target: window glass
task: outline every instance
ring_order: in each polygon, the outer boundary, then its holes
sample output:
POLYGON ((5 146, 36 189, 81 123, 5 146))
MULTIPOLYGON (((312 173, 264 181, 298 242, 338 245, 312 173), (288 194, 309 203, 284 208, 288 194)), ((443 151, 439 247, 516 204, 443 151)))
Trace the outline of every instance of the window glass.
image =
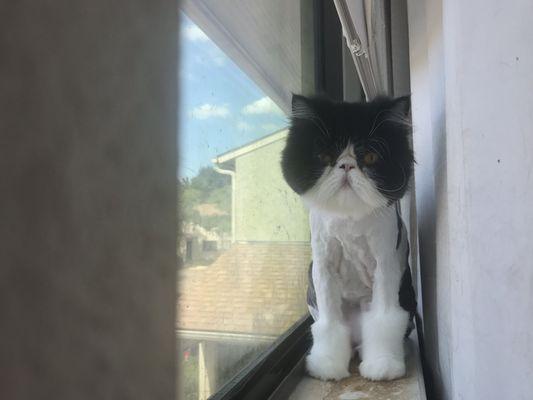
POLYGON ((179 399, 207 399, 265 349, 307 312, 305 297, 307 269, 310 261, 309 232, 307 214, 299 199, 284 182, 280 166, 280 156, 286 139, 287 116, 207 35, 184 14, 180 14, 180 116, 178 188, 180 194, 178 207, 181 218, 178 247, 179 270, 177 331, 178 337, 178 365, 181 385, 179 399))

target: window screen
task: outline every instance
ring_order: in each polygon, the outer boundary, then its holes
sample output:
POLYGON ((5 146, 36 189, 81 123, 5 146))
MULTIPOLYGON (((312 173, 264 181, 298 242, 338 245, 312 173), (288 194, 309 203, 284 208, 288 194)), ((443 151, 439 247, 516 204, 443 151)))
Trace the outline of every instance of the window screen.
MULTIPOLYGON (((300 201, 283 180, 279 159, 287 137, 287 106, 273 100, 251 75, 244 72, 236 60, 215 44, 210 36, 187 16, 181 13, 179 78, 181 88, 179 146, 180 162, 177 178, 179 197, 178 211, 181 218, 178 248, 179 269, 177 334, 178 338, 178 366, 181 376, 180 399, 206 399, 218 390, 306 313, 305 293, 310 259, 309 231, 307 213, 300 201)), ((299 58, 309 57, 296 35, 298 42, 290 44, 299 58)), ((300 90, 305 71, 298 70, 300 90)), ((273 50, 271 56, 281 57, 282 52, 273 50)))

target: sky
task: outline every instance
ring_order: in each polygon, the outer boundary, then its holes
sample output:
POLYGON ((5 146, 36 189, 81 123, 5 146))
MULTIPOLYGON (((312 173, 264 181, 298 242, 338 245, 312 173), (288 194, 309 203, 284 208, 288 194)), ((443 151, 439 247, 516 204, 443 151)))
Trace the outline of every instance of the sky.
POLYGON ((259 87, 240 70, 193 22, 180 12, 181 23, 180 34, 181 49, 179 68, 180 89, 179 130, 179 144, 180 164, 178 170, 178 178, 194 177, 202 166, 212 165, 211 160, 215 156, 281 129, 287 125, 286 117, 273 101, 264 94, 259 87))

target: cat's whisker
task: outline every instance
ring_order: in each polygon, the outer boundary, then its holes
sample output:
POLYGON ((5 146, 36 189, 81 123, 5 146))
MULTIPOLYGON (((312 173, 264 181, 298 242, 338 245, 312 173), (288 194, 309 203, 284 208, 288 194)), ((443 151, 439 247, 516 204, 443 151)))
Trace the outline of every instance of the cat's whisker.
POLYGON ((305 109, 296 107, 292 113, 292 117, 295 118, 305 119, 310 121, 314 123, 326 137, 330 137, 331 135, 325 124, 321 118, 305 109))
POLYGON ((375 137, 371 139, 370 142, 373 142, 379 145, 384 148, 384 149, 388 154, 390 157, 391 153, 390 148, 389 146, 383 138, 375 137))
POLYGON ((390 119, 391 121, 403 126, 407 127, 412 128, 412 123, 409 117, 401 114, 399 113, 391 112, 390 115, 390 119))
POLYGON ((308 121, 314 124, 325 138, 329 138, 330 134, 326 131, 317 123, 316 118, 310 115, 303 115, 293 114, 292 117, 298 119, 303 119, 308 121))
POLYGON ((368 135, 369 137, 372 136, 377 129, 386 122, 393 121, 389 119, 385 119, 381 121, 380 122, 373 130, 372 129, 368 135))
POLYGON ((403 189, 407 183, 407 177, 404 168, 401 166, 400 166, 403 176, 402 184, 398 187, 393 189, 390 189, 380 188, 380 191, 382 191, 386 193, 395 193, 400 191, 403 190, 403 189))
POLYGON ((381 114, 387 111, 388 110, 380 110, 376 115, 373 121, 372 128, 371 126, 370 132, 373 132, 374 128, 376 124, 377 120, 381 114))
POLYGON ((396 115, 392 115, 391 114, 392 118, 387 118, 383 120, 376 126, 372 129, 368 135, 369 137, 373 135, 376 130, 384 123, 386 122, 390 122, 398 124, 406 127, 411 128, 412 126, 407 118, 398 118, 394 116, 396 115))
POLYGON ((331 134, 327 128, 326 124, 324 122, 320 117, 315 115, 316 120, 317 120, 326 132, 329 135, 327 136, 331 136, 331 134))

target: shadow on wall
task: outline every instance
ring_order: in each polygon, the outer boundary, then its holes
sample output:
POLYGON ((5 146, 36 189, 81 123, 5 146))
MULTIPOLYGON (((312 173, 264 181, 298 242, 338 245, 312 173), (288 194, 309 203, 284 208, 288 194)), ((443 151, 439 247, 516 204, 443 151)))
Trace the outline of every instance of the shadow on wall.
POLYGON ((441 372, 440 366, 444 360, 440 360, 439 349, 439 335, 447 327, 443 322, 448 320, 448 315, 443 315, 448 308, 446 304, 439 308, 439 302, 446 302, 446 292, 439 293, 439 279, 443 279, 443 274, 449 275, 447 271, 438 270, 438 266, 446 265, 444 250, 441 240, 447 233, 444 229, 440 231, 441 227, 440 223, 446 216, 446 210, 444 202, 447 184, 446 169, 446 152, 445 119, 444 112, 440 114, 433 123, 436 136, 433 141, 432 156, 433 168, 428 168, 432 165, 425 165, 424 178, 417 186, 417 211, 419 238, 420 271, 422 288, 424 342, 424 362, 427 397, 432 400, 443 398, 445 387, 442 380, 446 378, 441 372))

